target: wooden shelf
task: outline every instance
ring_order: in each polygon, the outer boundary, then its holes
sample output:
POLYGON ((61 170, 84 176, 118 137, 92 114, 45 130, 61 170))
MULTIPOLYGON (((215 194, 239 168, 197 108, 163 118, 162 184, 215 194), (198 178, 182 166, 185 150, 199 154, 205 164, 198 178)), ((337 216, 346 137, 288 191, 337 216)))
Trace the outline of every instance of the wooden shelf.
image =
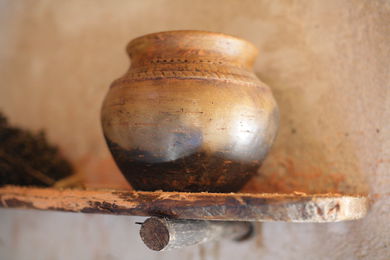
POLYGON ((191 193, 169 192, 141 192, 122 190, 95 190, 42 188, 10 186, 0 187, 0 206, 6 208, 18 208, 74 212, 122 215, 149 216, 166 216, 171 218, 188 219, 245 221, 276 221, 299 222, 333 222, 358 219, 364 217, 368 210, 369 202, 367 197, 359 195, 325 194, 317 194, 293 193, 289 194, 269 193, 258 194, 254 193, 191 193))

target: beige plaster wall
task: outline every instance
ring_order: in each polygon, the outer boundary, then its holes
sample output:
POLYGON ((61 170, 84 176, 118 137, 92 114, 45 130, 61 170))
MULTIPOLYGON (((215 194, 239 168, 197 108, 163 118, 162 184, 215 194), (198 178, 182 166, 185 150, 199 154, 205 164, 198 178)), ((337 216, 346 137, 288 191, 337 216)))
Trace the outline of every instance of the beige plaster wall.
POLYGON ((222 32, 242 37, 255 43, 261 51, 254 69, 261 79, 271 86, 281 109, 281 127, 278 138, 262 170, 260 189, 265 191, 346 192, 369 193, 373 200, 372 210, 364 220, 346 223, 314 224, 265 223, 254 241, 242 244, 224 242, 167 253, 149 252, 138 239, 138 227, 132 223, 138 218, 8 210, 0 209, 0 259, 294 259, 390 259, 390 1, 383 0, 361 1, 356 0, 302 1, 216 1, 152 0, 136 1, 22 1, 0 0, 0 109, 10 117, 15 124, 33 129, 45 128, 51 141, 59 143, 64 153, 77 165, 78 172, 84 172, 91 187, 103 182, 109 187, 128 187, 116 169, 103 142, 99 122, 99 107, 110 82, 124 72, 129 64, 124 48, 130 39, 143 34, 157 31, 177 29, 198 29, 222 32))

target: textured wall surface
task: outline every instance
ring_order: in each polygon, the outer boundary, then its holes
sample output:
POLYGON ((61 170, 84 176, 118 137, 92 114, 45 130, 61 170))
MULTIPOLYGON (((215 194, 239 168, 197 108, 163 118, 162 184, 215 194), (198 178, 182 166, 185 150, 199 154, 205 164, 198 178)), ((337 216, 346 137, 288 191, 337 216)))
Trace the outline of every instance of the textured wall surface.
POLYGON ((154 253, 145 248, 138 237, 137 218, 0 209, 0 259, 304 259, 390 259, 390 1, 383 0, 307 1, 215 1, 148 0, 142 1, 22 1, 0 0, 0 108, 15 124, 32 129, 46 129, 49 139, 59 144, 64 152, 78 167, 92 187, 104 182, 111 187, 127 187, 114 165, 103 141, 99 120, 100 105, 111 81, 124 73, 130 63, 123 49, 129 40, 145 33, 177 29, 197 29, 215 31, 236 35, 252 41, 261 51, 254 69, 260 78, 272 88, 281 110, 281 126, 278 138, 259 176, 264 191, 347 192, 369 193, 373 201, 371 212, 365 219, 354 222, 327 224, 266 223, 259 227, 259 233, 253 241, 240 244, 221 242, 174 252, 154 253))

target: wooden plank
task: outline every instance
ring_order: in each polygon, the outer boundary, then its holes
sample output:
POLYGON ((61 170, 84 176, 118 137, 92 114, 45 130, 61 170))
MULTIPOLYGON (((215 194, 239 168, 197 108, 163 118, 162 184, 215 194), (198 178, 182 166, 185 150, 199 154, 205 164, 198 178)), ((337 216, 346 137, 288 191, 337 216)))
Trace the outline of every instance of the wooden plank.
POLYGON ((223 220, 240 221, 277 221, 300 222, 332 222, 357 219, 364 217, 369 207, 369 202, 367 197, 359 195, 323 194, 310 195, 302 193, 283 194, 267 193, 262 194, 240 193, 192 193, 170 192, 145 192, 110 190, 97 190, 63 189, 6 186, 0 188, 0 206, 7 208, 19 208, 105 214, 147 216, 164 216, 177 219, 223 220))

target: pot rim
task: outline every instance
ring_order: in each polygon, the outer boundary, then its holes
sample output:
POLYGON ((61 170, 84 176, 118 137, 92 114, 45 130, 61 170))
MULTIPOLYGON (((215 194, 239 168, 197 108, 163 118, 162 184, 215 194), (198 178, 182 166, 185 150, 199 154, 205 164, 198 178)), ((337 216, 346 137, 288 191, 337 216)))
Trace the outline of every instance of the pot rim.
POLYGON ((258 48, 251 42, 243 38, 224 33, 216 32, 201 30, 169 30, 167 31, 162 31, 151 33, 146 34, 135 38, 131 40, 128 44, 128 50, 133 44, 134 46, 134 43, 144 39, 151 38, 161 35, 165 35, 184 34, 190 34, 209 35, 220 36, 224 38, 229 38, 237 41, 242 42, 250 46, 258 52, 258 48))
POLYGON ((198 30, 174 30, 170 31, 162 31, 143 35, 132 40, 128 44, 126 50, 132 60, 137 60, 141 55, 145 58, 145 54, 149 58, 158 54, 166 53, 171 55, 178 51, 188 54, 196 55, 197 52, 200 55, 218 55, 227 60, 232 60, 236 62, 240 62, 245 64, 249 67, 253 66, 254 61, 258 53, 257 47, 252 43, 244 39, 234 36, 222 33, 198 30), (161 43, 165 41, 171 44, 170 48, 168 46, 161 47, 161 43), (197 49, 203 50, 199 52, 193 51, 197 49))

